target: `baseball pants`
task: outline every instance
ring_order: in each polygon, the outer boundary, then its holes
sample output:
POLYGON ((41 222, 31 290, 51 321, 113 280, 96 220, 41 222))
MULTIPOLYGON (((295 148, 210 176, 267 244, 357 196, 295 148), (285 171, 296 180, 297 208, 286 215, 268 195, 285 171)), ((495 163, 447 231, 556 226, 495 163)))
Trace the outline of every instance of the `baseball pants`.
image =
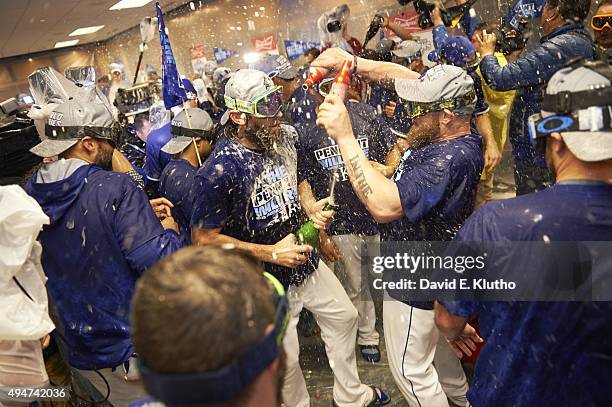
MULTIPOLYGON (((362 257, 362 243, 368 245, 365 250, 371 250, 378 247, 380 240, 379 235, 370 236, 356 235, 337 235, 332 237, 341 255, 341 259, 335 263, 334 269, 348 296, 352 303, 358 311, 358 326, 357 343, 360 345, 379 345, 379 333, 375 330, 376 318, 374 303, 371 296, 367 279, 362 279, 362 271, 361 267, 362 257)), ((372 253, 371 256, 376 254, 372 253)))
POLYGON ((465 374, 458 359, 443 336, 436 327, 433 310, 425 310, 413 307, 392 298, 385 293, 385 299, 383 303, 383 318, 385 341, 390 369, 398 387, 410 406, 415 407, 449 407, 447 397, 454 403, 460 406, 465 406, 467 402, 466 395, 468 386, 465 374))
POLYGON ((304 307, 312 312, 321 330, 321 337, 324 343, 329 363, 334 375, 333 397, 338 406, 358 407, 367 405, 374 397, 373 389, 361 382, 358 375, 355 352, 355 343, 357 327, 357 312, 337 278, 324 262, 320 261, 317 269, 299 286, 290 286, 287 293, 291 316, 284 340, 284 347, 286 355, 286 371, 282 388, 283 403, 289 407, 302 407, 311 405, 304 377, 299 364, 299 342, 296 328, 300 312, 304 307))

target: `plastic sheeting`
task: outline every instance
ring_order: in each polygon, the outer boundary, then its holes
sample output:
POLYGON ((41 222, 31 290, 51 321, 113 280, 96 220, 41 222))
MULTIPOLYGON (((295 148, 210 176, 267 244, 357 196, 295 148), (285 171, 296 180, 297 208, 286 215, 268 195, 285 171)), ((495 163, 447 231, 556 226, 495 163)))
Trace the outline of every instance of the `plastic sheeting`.
POLYGON ((43 271, 40 258, 43 249, 36 239, 43 224, 49 224, 49 220, 35 200, 29 196, 18 185, 0 187, 0 207, 5 208, 0 213, 0 340, 38 340, 54 329, 54 325, 48 315, 47 295, 45 288, 46 277, 43 271), (13 278, 17 279, 28 295, 18 285, 13 278))

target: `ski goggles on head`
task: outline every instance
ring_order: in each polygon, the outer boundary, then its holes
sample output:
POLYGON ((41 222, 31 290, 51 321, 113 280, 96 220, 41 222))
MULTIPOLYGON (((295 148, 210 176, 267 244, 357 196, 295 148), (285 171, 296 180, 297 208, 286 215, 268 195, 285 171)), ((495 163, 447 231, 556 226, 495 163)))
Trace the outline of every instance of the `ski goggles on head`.
POLYGON ((475 104, 476 95, 473 90, 462 96, 457 98, 455 98, 442 100, 428 103, 411 101, 403 99, 402 101, 409 119, 413 120, 426 114, 438 111, 447 110, 454 111, 475 104))
POLYGON ((227 109, 247 113, 258 118, 268 118, 276 116, 280 111, 283 104, 281 94, 282 90, 282 86, 276 86, 263 94, 255 98, 251 101, 242 101, 225 95, 224 98, 227 109))
POLYGON ((283 286, 278 280, 268 273, 264 272, 264 276, 275 290, 276 313, 273 330, 268 333, 256 344, 244 352, 233 362, 218 369, 204 372, 182 374, 164 373, 152 371, 137 358, 137 362, 145 388, 149 394, 167 405, 180 406, 186 406, 210 404, 219 404, 235 398, 245 390, 278 356, 282 348, 282 342, 290 317, 288 300, 283 286))
POLYGON ((531 115, 528 119, 528 129, 530 141, 540 153, 544 151, 546 137, 553 133, 572 132, 592 132, 604 130, 609 130, 611 127, 611 117, 610 106, 595 106, 573 112, 565 115, 557 114, 545 117, 540 114, 531 115))
POLYGON ((180 137, 180 136, 192 138, 201 138, 208 141, 212 141, 213 139, 214 130, 191 129, 180 126, 171 125, 170 130, 172 135, 176 137, 180 137))
POLYGON ((45 126, 45 136, 50 139, 56 140, 79 139, 88 136, 95 138, 107 140, 113 148, 117 148, 120 136, 121 130, 120 126, 116 122, 113 126, 109 127, 83 126, 51 126, 47 124, 45 126))
POLYGON ((592 17, 591 24, 591 26, 594 30, 599 31, 603 30, 607 27, 608 31, 612 29, 612 14, 599 14, 601 15, 596 15, 592 17))

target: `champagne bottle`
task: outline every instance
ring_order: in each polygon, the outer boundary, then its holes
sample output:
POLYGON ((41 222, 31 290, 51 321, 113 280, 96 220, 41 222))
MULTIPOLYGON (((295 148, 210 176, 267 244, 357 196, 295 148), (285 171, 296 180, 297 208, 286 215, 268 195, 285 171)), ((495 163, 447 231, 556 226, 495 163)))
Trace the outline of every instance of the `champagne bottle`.
POLYGON ((310 67, 309 72, 307 78, 303 84, 302 89, 306 91, 312 88, 316 84, 320 83, 330 72, 327 68, 314 67, 310 67))
MULTIPOLYGON (((313 247, 317 247, 319 242, 319 229, 316 228, 314 223, 312 220, 308 220, 299 228, 295 234, 297 241, 301 244, 305 244, 309 245, 313 247)), ((330 196, 329 203, 324 206, 323 211, 328 211, 334 209, 334 192, 337 176, 335 172, 332 175, 332 179, 330 189, 330 196)))
POLYGON ((352 78, 351 67, 352 63, 353 62, 349 60, 344 62, 333 83, 331 88, 330 93, 339 96, 343 100, 347 99, 346 98, 347 91, 350 86, 352 78))
POLYGON ((384 20, 383 16, 377 14, 374 17, 370 24, 370 25, 366 34, 366 36, 362 46, 364 49, 370 40, 377 34, 381 27, 384 20))

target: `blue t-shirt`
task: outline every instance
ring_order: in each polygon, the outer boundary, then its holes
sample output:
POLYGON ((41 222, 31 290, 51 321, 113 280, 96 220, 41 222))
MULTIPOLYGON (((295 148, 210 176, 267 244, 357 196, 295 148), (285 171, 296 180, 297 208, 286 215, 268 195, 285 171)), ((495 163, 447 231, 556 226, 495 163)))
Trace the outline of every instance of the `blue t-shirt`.
POLYGON ((189 226, 193 204, 193 197, 191 191, 194 182, 197 169, 184 159, 172 159, 166 166, 162 172, 159 187, 161 196, 167 198, 174 206, 171 210, 173 217, 179 226, 181 237, 181 241, 185 247, 191 244, 191 230, 189 226))
POLYGON ((169 122, 158 129, 151 131, 148 136, 146 146, 145 172, 148 179, 154 183, 159 182, 162 172, 164 168, 172 158, 171 155, 161 151, 162 147, 171 139, 172 135, 170 131, 171 122, 169 122))
POLYGON ((287 105, 284 106, 284 120, 295 126, 300 123, 315 120, 317 103, 315 97, 311 95, 308 91, 305 91, 299 86, 292 95, 287 105))
MULTIPOLYGON (((211 155, 197 172, 193 191, 195 199, 190 224, 192 228, 221 229, 221 233, 242 241, 260 244, 274 244, 297 230, 304 221, 298 201, 297 172, 297 153, 295 147, 297 140, 297 133, 293 127, 282 124, 282 138, 276 144, 276 151, 256 152, 245 147, 232 136, 223 137, 216 145, 211 155)), ((264 267, 286 286, 291 284, 298 285, 318 267, 319 257, 315 250, 306 264, 292 269, 268 263, 264 267)))
MULTIPOLYGON (((328 196, 333 172, 337 169, 339 177, 334 194, 335 202, 338 206, 333 220, 328 230, 329 235, 356 234, 374 235, 378 233, 377 224, 356 195, 353 189, 338 146, 328 135, 324 129, 317 126, 313 120, 296 127, 301 136, 298 145, 298 181, 307 180, 312 188, 314 196, 318 200, 328 196)), ((383 163, 387 152, 394 143, 395 139, 381 117, 376 112, 372 107, 361 103, 347 102, 346 104, 355 137, 368 159, 383 163)))
POLYGON ((50 219, 52 224, 44 226, 39 238, 43 247, 42 264, 49 279, 47 285, 58 314, 57 327, 71 366, 87 370, 116 367, 130 358, 134 350, 130 336, 130 305, 137 278, 164 255, 179 248, 179 239, 174 231, 165 231, 153 212, 145 192, 128 175, 105 171, 94 165, 83 165, 68 177, 59 181, 46 183, 36 182, 37 174, 33 175, 26 187, 27 193, 36 199, 50 219))
MULTIPOLYGON (((467 396, 473 406, 541 406, 555 404, 553 400, 564 406, 608 406, 612 397, 612 302, 442 302, 451 314, 466 317, 478 315, 481 335, 486 341, 477 363, 474 377, 467 396)), ((612 241, 612 185, 586 185, 558 184, 545 190, 511 199, 490 203, 478 209, 465 223, 457 235, 456 240, 467 241, 544 241, 612 241)))
MULTIPOLYGON (((404 155, 393 178, 399 191, 404 217, 381 228, 381 241, 450 241, 466 219, 473 211, 476 189, 483 167, 483 159, 481 137, 471 134, 447 141, 435 142, 414 151, 408 150, 404 155)), ((408 302, 413 306, 425 309, 432 309, 432 302, 408 302)), ((388 290, 392 297, 403 300, 402 290, 388 290)))

